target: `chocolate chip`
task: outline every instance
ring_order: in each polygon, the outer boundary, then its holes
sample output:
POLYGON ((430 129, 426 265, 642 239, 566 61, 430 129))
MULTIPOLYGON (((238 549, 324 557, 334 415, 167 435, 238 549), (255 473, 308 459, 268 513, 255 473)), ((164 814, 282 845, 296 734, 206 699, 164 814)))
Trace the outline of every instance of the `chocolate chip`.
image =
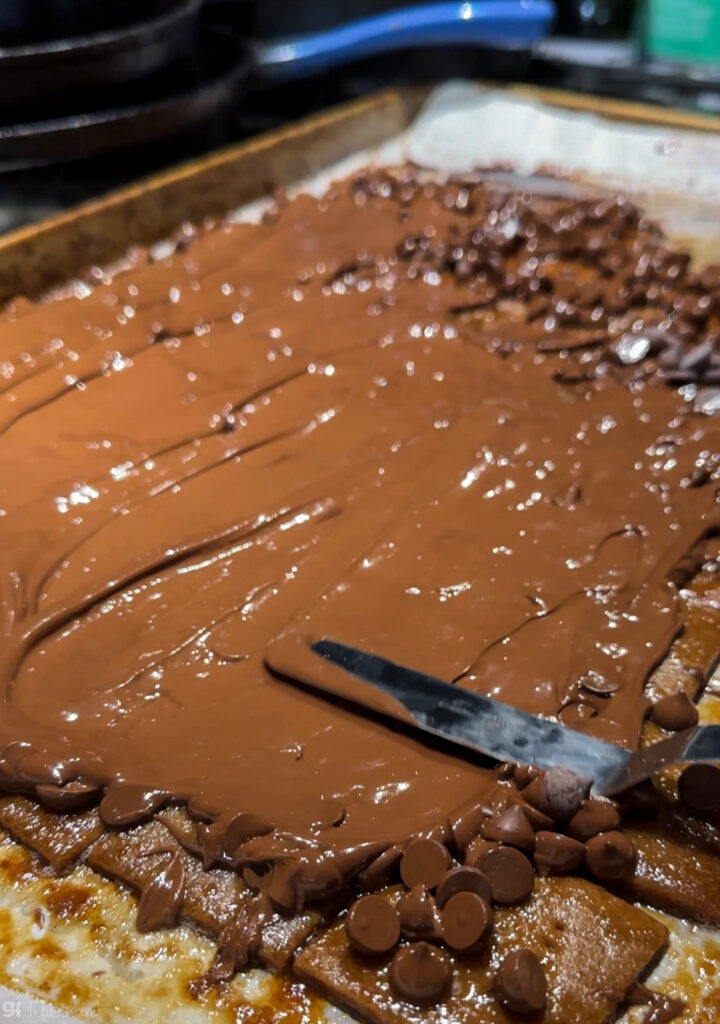
POLYGON ((437 889, 437 904, 442 909, 446 902, 455 894, 462 891, 473 892, 489 901, 492 897, 490 886, 488 881, 481 871, 474 867, 465 865, 453 868, 447 872, 440 882, 437 889))
POLYGON ((488 841, 480 837, 475 837, 465 850, 465 864, 474 867, 479 867, 478 862, 482 855, 490 850, 499 848, 501 843, 488 841))
POLYGON ((401 930, 400 916, 396 908, 380 895, 372 894, 360 898, 350 909, 345 925, 349 943, 353 949, 364 955, 377 956, 389 952, 399 942, 401 930))
POLYGON ((545 1007, 547 998, 547 983, 542 964, 531 950, 523 948, 507 954, 497 972, 496 980, 498 999, 506 1008, 515 1013, 526 1014, 536 1013, 545 1007))
POLYGON ((452 822, 452 835, 455 842, 459 848, 464 850, 479 833, 486 816, 481 806, 475 806, 466 811, 452 822))
POLYGON ((406 848, 400 863, 400 875, 405 885, 410 889, 419 884, 433 890, 450 866, 451 862, 450 854, 445 846, 435 840, 423 838, 418 838, 410 842, 406 848))
POLYGON ((490 932, 494 917, 490 903, 475 892, 462 891, 456 893, 449 898, 442 911, 441 920, 441 933, 445 942, 451 949, 461 952, 475 951, 487 938, 490 932))
POLYGON ((678 731, 696 726, 698 722, 698 712, 695 705, 684 692, 674 694, 663 697, 654 704, 651 714, 653 721, 662 728, 671 731, 678 731))
POLYGON ((617 679, 613 678, 609 678, 594 670, 590 670, 578 679, 578 686, 585 691, 598 696, 605 697, 609 696, 619 689, 619 683, 617 679))
POLYGON ((439 917, 435 901, 424 886, 418 885, 409 892, 404 894, 397 904, 403 936, 412 940, 431 939, 435 938, 439 931, 439 917))
POLYGON ((545 876, 563 874, 570 872, 582 862, 585 852, 583 843, 562 834, 546 831, 542 831, 537 834, 534 855, 535 864, 539 874, 545 876))
POLYGON ((596 835, 586 843, 585 857, 587 865, 592 874, 603 880, 616 880, 628 873, 634 864, 635 852, 632 842, 620 831, 611 831, 596 835))
POLYGON ((362 888, 373 891, 383 888, 394 880, 395 870, 403 853, 401 844, 395 844, 376 857, 363 869, 357 874, 357 881, 362 888))
POLYGON ((569 769, 561 768, 550 768, 542 777, 535 780, 524 790, 523 795, 527 801, 559 821, 567 820, 575 814, 589 790, 590 783, 569 769))
POLYGON ((720 413, 720 388, 714 387, 707 387, 698 391, 693 404, 694 411, 707 415, 712 415, 720 413))
POLYGON ((389 976, 390 984, 396 995, 405 1000, 420 1006, 429 1006, 439 1002, 448 994, 452 980, 452 969, 447 956, 427 943, 418 942, 401 949, 394 956, 390 967, 389 976))
POLYGON ((645 816, 652 816, 656 815, 660 806, 660 797, 651 780, 647 780, 618 795, 623 814, 628 813, 645 816))
POLYGON ((535 832, 553 829, 554 823, 552 817, 526 801, 521 797, 518 803, 529 822, 535 832))
POLYGON ((483 853, 477 861, 477 866, 489 881, 493 902, 501 904, 514 904, 525 900, 534 890, 535 872, 529 860, 515 848, 504 846, 498 846, 483 853))
POLYGON ((548 813, 550 808, 548 804, 544 772, 531 781, 523 790, 523 798, 528 802, 539 809, 544 813, 548 813))
POLYGON ((583 802, 580 808, 570 820, 568 827, 569 835, 582 842, 585 842, 599 833, 617 830, 621 823, 621 817, 616 807, 608 801, 591 799, 583 802))
POLYGON ((567 820, 575 814, 589 790, 590 782, 569 769, 561 768, 550 768, 545 775, 545 786, 550 815, 559 820, 567 820))
POLYGON ((692 811, 700 813, 706 813, 720 809, 720 768, 714 765, 706 764, 693 764, 684 769, 678 780, 678 794, 682 802, 692 811))
POLYGON ((533 828, 519 805, 514 805, 497 815, 485 821, 482 828, 482 834, 485 839, 502 842, 524 849, 532 850, 535 840, 535 836, 533 828))

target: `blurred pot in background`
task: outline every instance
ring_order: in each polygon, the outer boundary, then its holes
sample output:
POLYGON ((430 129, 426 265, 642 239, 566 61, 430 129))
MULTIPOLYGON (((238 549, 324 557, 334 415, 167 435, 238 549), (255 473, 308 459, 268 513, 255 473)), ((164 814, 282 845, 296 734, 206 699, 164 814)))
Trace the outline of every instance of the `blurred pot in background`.
POLYGON ((61 39, 67 39, 107 32, 141 21, 148 21, 163 16, 173 5, 172 0, 0 0, 0 47, 25 46, 61 39))
POLYGON ((635 0, 557 0, 558 16, 556 29, 559 34, 594 39, 622 39, 627 37, 631 31, 635 7, 635 0))

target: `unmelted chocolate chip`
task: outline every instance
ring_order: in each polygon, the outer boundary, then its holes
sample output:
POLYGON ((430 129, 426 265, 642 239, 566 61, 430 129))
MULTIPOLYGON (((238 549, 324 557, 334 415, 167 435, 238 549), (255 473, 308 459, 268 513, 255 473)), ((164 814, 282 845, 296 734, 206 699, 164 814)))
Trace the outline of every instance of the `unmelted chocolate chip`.
POLYGON ((566 821, 575 814, 590 788, 590 783, 571 770, 563 768, 551 768, 546 771, 544 775, 536 779, 522 792, 527 801, 559 821, 566 821))
POLYGON ((482 806, 475 806, 464 812, 452 822, 452 835, 456 845, 463 850, 467 847, 474 838, 479 835, 481 828, 486 816, 482 806))
POLYGON ((516 804, 499 814, 487 820, 484 824, 482 830, 483 837, 489 840, 501 842, 524 849, 532 850, 535 840, 534 830, 520 806, 516 804))
POLYGON ((584 844, 573 838, 555 832, 543 831, 537 833, 534 854, 534 860, 539 874, 545 876, 566 874, 573 870, 582 862, 585 852, 584 844))
POLYGON ((400 863, 400 874, 403 882, 410 890, 420 883, 429 889, 434 889, 449 867, 451 862, 450 854, 444 845, 432 839, 420 838, 411 841, 406 848, 400 863))
POLYGON ((709 482, 711 478, 711 471, 709 467, 701 464, 702 465, 696 465, 688 475, 681 480, 681 487, 692 488, 703 486, 709 482))
POLYGON ((437 936, 439 929, 439 917, 436 902, 424 886, 418 885, 402 896, 397 905, 401 926, 402 935, 411 940, 431 940, 437 936))
POLYGON ((380 895, 370 894, 359 899, 350 909, 345 925, 349 943, 354 950, 364 955, 375 956, 387 953, 397 945, 402 930, 399 911, 380 895))
POLYGON ((476 950, 487 938, 491 929, 494 915, 490 903, 475 892, 462 891, 456 893, 449 898, 443 908, 441 918, 441 933, 445 942, 450 948, 459 952, 468 952, 476 950))
POLYGON ((481 871, 476 868, 466 865, 453 868, 444 875, 437 888, 436 898, 439 907, 443 908, 446 902, 455 894, 462 891, 473 892, 489 901, 491 897, 491 889, 488 881, 481 871))
POLYGON ((684 769, 678 780, 678 795, 685 806, 692 811, 699 813, 707 813, 720 809, 720 768, 710 764, 693 764, 684 769))
POLYGON ((547 796, 544 772, 533 779, 523 790, 523 797, 527 802, 536 807, 544 813, 548 814, 550 810, 547 796))
POLYGON ((448 994, 452 980, 452 969, 447 956, 426 942, 418 942, 398 950, 394 957, 390 966, 389 976, 390 984, 396 995, 402 999, 419 1006, 428 1006, 438 1003, 448 994))
POLYGON ((585 857, 587 865, 592 874, 601 879, 607 881, 620 879, 632 869, 635 859, 635 851, 632 843, 629 838, 619 831, 611 831, 596 835, 586 843, 585 857))
POLYGON ((661 802, 659 793, 651 780, 646 780, 617 796, 623 814, 630 813, 637 815, 648 816, 656 815, 661 802))
POLYGON ((549 812, 557 819, 562 821, 567 820, 575 814, 589 790, 590 782, 569 769, 561 768, 551 768, 546 772, 545 783, 549 812))
POLYGON ((547 997, 547 982, 543 968, 539 960, 531 950, 522 948, 513 951, 506 955, 497 972, 496 981, 498 999, 510 1011, 521 1014, 532 1014, 538 1012, 545 1008, 547 997))
POLYGON ((590 799, 583 802, 580 808, 570 820, 568 827, 569 835, 584 843, 598 833, 617 830, 621 823, 621 817, 616 807, 609 801, 590 799))
POLYGON ((596 696, 604 697, 608 697, 619 689, 619 681, 611 676, 610 678, 594 670, 590 670, 578 679, 578 684, 581 689, 596 696))
POLYGON ((554 826, 553 818, 530 803, 526 801, 520 796, 517 802, 535 832, 546 830, 552 830, 554 826))
POLYGON ((513 904, 523 901, 532 893, 535 879, 535 872, 527 857, 512 847, 499 846, 485 852, 478 857, 477 866, 489 881, 493 902, 501 904, 513 904))
POLYGON ((483 855, 490 850, 499 848, 501 844, 497 842, 492 842, 484 839, 478 836, 468 846, 465 851, 465 864, 474 867, 478 867, 478 862, 483 855))
POLYGON ((653 706, 651 716, 654 722, 662 728, 671 731, 679 731, 698 725, 698 713, 695 705, 683 691, 660 698, 653 706))
POLYGON ((392 881, 403 851, 401 844, 396 844, 377 856, 358 873, 357 880, 364 889, 377 890, 386 886, 392 881))

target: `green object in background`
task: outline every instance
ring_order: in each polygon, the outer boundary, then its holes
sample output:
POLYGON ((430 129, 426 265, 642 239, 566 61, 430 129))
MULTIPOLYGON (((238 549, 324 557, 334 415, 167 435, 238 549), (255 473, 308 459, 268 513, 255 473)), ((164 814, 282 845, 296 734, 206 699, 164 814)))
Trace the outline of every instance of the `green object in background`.
POLYGON ((686 64, 716 65, 720 68, 720 0, 646 0, 643 21, 644 37, 643 44, 644 54, 647 58, 686 64))

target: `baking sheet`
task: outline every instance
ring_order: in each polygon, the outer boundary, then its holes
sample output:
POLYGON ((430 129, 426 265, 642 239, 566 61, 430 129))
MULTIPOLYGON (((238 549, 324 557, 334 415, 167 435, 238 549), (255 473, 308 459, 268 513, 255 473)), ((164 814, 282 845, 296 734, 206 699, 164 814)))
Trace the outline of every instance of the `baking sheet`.
MULTIPOLYGON (((471 174, 496 177, 514 185, 555 192, 624 191, 661 222, 672 239, 691 248, 699 261, 720 260, 720 135, 652 125, 634 125, 559 107, 466 82, 450 82, 434 90, 411 125, 399 135, 375 148, 362 150, 308 178, 299 180, 290 192, 308 191, 319 196, 331 182, 367 165, 387 167, 411 161, 429 175, 471 174)), ((120 998, 109 1010, 107 1000, 95 1012, 85 996, 82 1017, 71 1017, 48 1004, 0 987, 0 1021, 52 1020, 60 1024, 74 1024, 79 1019, 99 1021, 155 1020, 154 1009, 142 1008, 120 998)), ((675 928, 670 950, 650 981, 663 989, 679 975, 707 979, 707 965, 720 959, 718 935, 689 924, 675 928)), ((110 954, 93 954, 73 944, 72 929, 66 935, 68 956, 75 956, 71 969, 89 978, 98 970, 112 973, 120 969, 110 954)), ((43 987, 38 964, 19 956, 10 982, 53 997, 53 992, 43 987)), ((251 1004, 261 996, 271 977, 256 969, 233 983, 251 1004)), ((163 1021, 203 1021, 232 1019, 187 1003, 177 1013, 168 1005, 163 1021)), ((272 201, 268 196, 237 209, 230 216, 239 221, 257 221, 272 201)), ((169 973, 162 959, 157 960, 158 937, 142 937, 157 974, 169 973)), ((346 1024, 350 1019, 330 1006, 315 1012, 333 1024, 346 1024)), ((713 1024, 699 1003, 683 1020, 695 1024, 713 1024)), ((704 700, 703 714, 718 721, 720 702, 714 696, 704 700)), ((172 252, 171 244, 159 239, 152 250, 157 259, 172 252)), ((128 897, 128 920, 115 922, 115 927, 133 929, 132 899, 128 897)), ((624 1018, 628 1023, 640 1020, 645 1011, 639 1007, 624 1018)), ((207 955, 202 940, 198 939, 198 957, 207 955)))

